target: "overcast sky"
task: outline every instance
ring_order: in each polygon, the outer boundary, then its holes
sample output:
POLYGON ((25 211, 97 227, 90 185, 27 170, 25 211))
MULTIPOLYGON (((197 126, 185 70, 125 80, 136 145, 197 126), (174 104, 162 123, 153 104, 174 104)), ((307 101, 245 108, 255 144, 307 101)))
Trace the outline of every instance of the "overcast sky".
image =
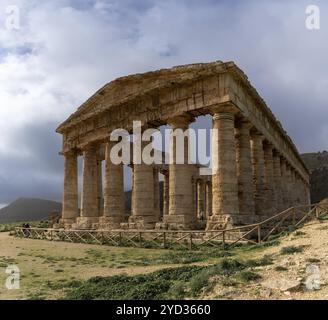
POLYGON ((63 162, 58 153, 61 146, 60 136, 55 133, 56 126, 61 122, 95 91, 109 81, 119 76, 187 63, 233 60, 246 72, 252 83, 274 112, 296 144, 301 153, 328 149, 328 62, 328 1, 276 0, 268 1, 160 0, 98 0, 14 0, 0 0, 0 203, 8 203, 18 197, 39 197, 57 200, 61 199, 63 162), (320 30, 308 30, 305 26, 305 7, 311 3, 320 7, 320 30), (7 30, 6 25, 6 7, 14 4, 20 8, 20 30, 7 30))

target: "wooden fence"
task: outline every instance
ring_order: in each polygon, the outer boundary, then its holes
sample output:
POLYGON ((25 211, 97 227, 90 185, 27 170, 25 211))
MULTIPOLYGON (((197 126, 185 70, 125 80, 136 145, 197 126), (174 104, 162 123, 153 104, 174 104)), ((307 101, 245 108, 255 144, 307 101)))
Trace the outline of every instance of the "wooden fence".
POLYGON ((228 229, 211 231, 199 230, 94 230, 73 230, 15 227, 14 234, 18 237, 56 241, 66 241, 74 243, 91 243, 104 245, 123 246, 145 247, 154 248, 170 248, 183 247, 191 250, 195 248, 204 246, 213 247, 223 246, 225 248, 241 243, 247 243, 260 244, 264 241, 267 241, 274 233, 278 233, 287 230, 294 229, 307 222, 313 219, 319 219, 328 214, 328 209, 317 204, 302 206, 292 207, 278 214, 258 223, 228 229))

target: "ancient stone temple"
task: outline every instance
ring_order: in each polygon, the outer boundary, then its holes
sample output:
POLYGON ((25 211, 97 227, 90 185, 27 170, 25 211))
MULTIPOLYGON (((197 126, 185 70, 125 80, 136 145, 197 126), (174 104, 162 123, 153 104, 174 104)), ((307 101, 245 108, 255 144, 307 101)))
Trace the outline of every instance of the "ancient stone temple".
MULTIPOLYGON (((66 228, 87 229, 199 229, 216 230, 232 226, 259 222, 290 207, 309 203, 309 173, 293 143, 271 111, 248 80, 247 76, 232 62, 219 62, 187 65, 119 78, 107 84, 80 106, 77 111, 58 127, 57 132, 63 135, 63 144, 61 152, 65 160, 63 203, 61 226, 66 228), (180 163, 175 159, 177 142, 173 133, 170 142, 170 156, 172 161, 168 164, 129 163, 132 173, 132 195, 131 212, 126 212, 124 205, 124 177, 123 163, 114 163, 111 158, 111 151, 116 143, 109 139, 110 133, 119 128, 132 132, 133 121, 140 120, 143 130, 166 125, 173 129, 187 130, 196 117, 211 114, 213 127, 211 174, 200 174, 200 164, 180 163), (79 203, 78 156, 83 157, 82 189, 79 203), (163 177, 160 188, 159 173, 163 177)), ((187 142, 184 146, 187 155, 189 146, 187 142)))

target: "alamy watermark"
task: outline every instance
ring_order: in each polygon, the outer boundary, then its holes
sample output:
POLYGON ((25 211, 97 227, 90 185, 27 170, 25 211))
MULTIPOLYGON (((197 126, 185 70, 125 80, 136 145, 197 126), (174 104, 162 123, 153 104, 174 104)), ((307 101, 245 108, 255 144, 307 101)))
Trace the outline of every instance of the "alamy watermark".
POLYGON ((13 264, 14 265, 10 265, 6 268, 5 273, 8 274, 8 275, 5 281, 5 287, 9 290, 15 290, 20 289, 20 270, 18 266, 13 264))
POLYGON ((319 30, 320 28, 320 8, 316 5, 308 5, 305 10, 306 17, 305 21, 305 25, 308 30, 319 30))
MULTIPOLYGON (((111 162, 117 165, 122 164, 128 165, 132 163, 135 164, 197 164, 206 167, 210 165, 211 157, 207 151, 210 146, 210 142, 208 138, 216 137, 218 133, 216 133, 217 129, 196 129, 190 128, 186 130, 179 129, 166 129, 162 131, 153 128, 142 131, 142 125, 140 121, 133 121, 133 128, 132 137, 126 129, 117 129, 111 132, 108 140, 115 142, 110 151, 110 158, 111 162), (161 146, 165 145, 166 151, 157 150, 154 146, 155 144, 161 146)), ((202 169, 200 174, 207 174, 202 169)))
POLYGON ((8 5, 5 9, 5 19, 4 24, 5 28, 9 31, 19 30, 20 28, 20 8, 16 5, 8 5))
POLYGON ((307 290, 319 290, 320 288, 321 279, 320 270, 318 266, 314 264, 311 264, 307 266, 306 270, 306 274, 307 276, 305 282, 305 286, 307 290))

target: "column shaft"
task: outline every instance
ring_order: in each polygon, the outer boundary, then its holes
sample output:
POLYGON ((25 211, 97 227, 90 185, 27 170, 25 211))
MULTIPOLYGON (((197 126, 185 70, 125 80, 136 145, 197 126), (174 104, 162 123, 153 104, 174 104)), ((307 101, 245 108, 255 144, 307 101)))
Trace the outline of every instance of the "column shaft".
POLYGON ((212 153, 212 164, 213 168, 212 181, 212 195, 213 199, 212 204, 212 215, 207 225, 207 230, 220 229, 225 228, 233 223, 233 217, 239 214, 238 189, 238 185, 236 161, 236 147, 234 129, 234 117, 233 113, 225 112, 214 114, 213 118, 212 153))
POLYGON ((97 166, 98 178, 97 176, 98 182, 98 187, 97 185, 98 191, 98 216, 102 216, 103 214, 104 199, 103 196, 103 190, 102 171, 102 162, 103 161, 99 160, 97 162, 97 166))
POLYGON ((279 153, 275 151, 273 155, 273 173, 274 183, 274 187, 276 198, 276 203, 277 211, 281 212, 284 209, 283 204, 283 198, 282 183, 281 168, 280 157, 279 153))
POLYGON ((251 148, 252 160, 253 176, 253 180, 255 192, 254 199, 255 197, 255 211, 258 220, 262 220, 265 218, 266 208, 266 201, 265 178, 265 167, 264 158, 263 141, 264 137, 261 135, 253 135, 251 138, 251 148))
POLYGON ((204 209, 205 201, 205 186, 203 181, 199 180, 197 182, 197 215, 198 219, 202 220, 202 222, 205 218, 205 213, 204 209))
POLYGON ((154 215, 158 216, 157 217, 157 221, 161 220, 160 219, 160 200, 159 181, 159 172, 157 168, 153 168, 153 174, 154 192, 154 215))
POLYGON ((276 203, 276 199, 274 185, 273 163, 273 146, 270 144, 266 144, 264 148, 265 171, 265 180, 266 202, 266 214, 268 217, 272 216, 277 213, 276 203))
POLYGON ((254 197, 253 174, 252 170, 250 132, 251 124, 246 122, 241 122, 236 130, 236 140, 237 166, 239 205, 239 219, 241 224, 254 222, 255 208, 254 197))
POLYGON ((206 219, 208 220, 212 213, 212 186, 210 182, 207 182, 206 185, 206 219))
POLYGON ((121 223, 124 221, 124 183, 123 164, 114 164, 111 160, 110 155, 111 149, 116 142, 107 142, 105 152, 105 161, 104 194, 104 212, 102 220, 102 224, 106 227, 111 228, 119 228, 121 223))
POLYGON ((77 154, 74 152, 70 152, 64 155, 64 186, 63 201, 62 218, 61 220, 63 224, 70 224, 74 222, 78 216, 79 212, 78 211, 78 173, 77 154))
POLYGON ((93 228, 93 224, 98 222, 99 218, 98 203, 98 178, 97 155, 97 147, 93 144, 86 147, 84 151, 83 176, 82 197, 82 203, 81 216, 77 220, 77 227, 82 229, 86 229, 93 228))
POLYGON ((169 213, 169 173, 168 171, 164 173, 163 191, 163 217, 167 216, 169 213))
POLYGON ((166 216, 164 221, 169 229, 190 229, 196 226, 196 213, 193 181, 192 180, 196 170, 194 166, 188 164, 189 152, 189 138, 187 134, 183 139, 179 139, 185 134, 189 127, 190 118, 184 118, 182 117, 171 120, 170 121, 172 132, 170 142, 170 153, 169 176, 169 215, 166 216), (182 158, 181 151, 183 151, 183 156, 182 158), (181 135, 177 132, 180 131, 181 135), (183 143, 183 147, 180 143, 183 143))
MULTIPOLYGON (((133 164, 133 182, 132 195, 133 199, 132 214, 129 218, 129 228, 134 229, 150 229, 154 228, 159 219, 158 212, 154 212, 155 195, 154 186, 154 170, 153 166, 144 163, 141 156, 141 163, 137 163, 133 164)), ((146 141, 141 143, 142 148, 146 145, 146 141)))
POLYGON ((283 210, 287 209, 289 205, 289 196, 288 198, 289 191, 288 184, 287 171, 286 160, 283 158, 281 158, 281 167, 282 185, 282 189, 283 197, 282 195, 283 203, 283 210))

